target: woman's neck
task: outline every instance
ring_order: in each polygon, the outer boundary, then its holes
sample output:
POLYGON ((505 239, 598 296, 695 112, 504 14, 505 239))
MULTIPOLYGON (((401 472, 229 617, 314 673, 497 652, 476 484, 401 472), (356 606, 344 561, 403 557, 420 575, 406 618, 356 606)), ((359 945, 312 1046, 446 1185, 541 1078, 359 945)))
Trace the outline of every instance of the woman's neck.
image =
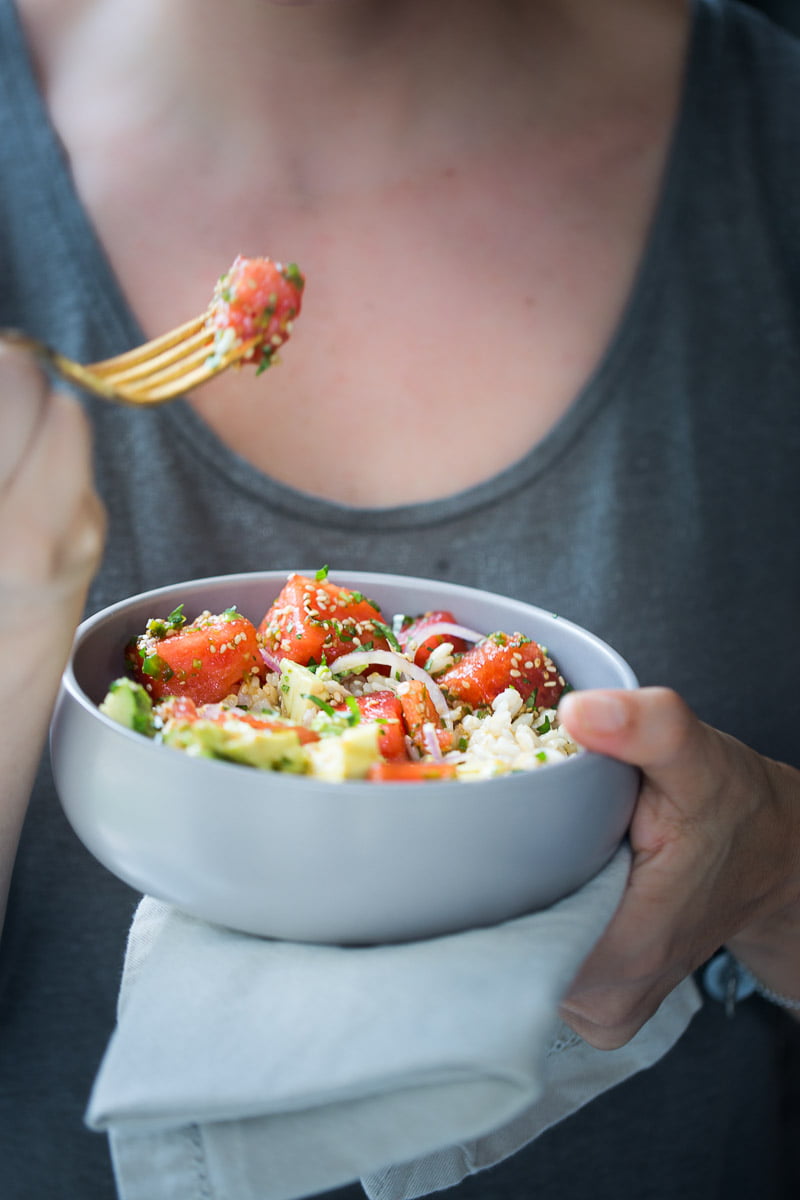
POLYGON ((29 27, 50 112, 71 161, 74 183, 134 314, 148 337, 179 323, 207 303, 210 283, 238 252, 298 260, 310 279, 302 317, 273 390, 280 398, 264 420, 264 380, 233 371, 198 392, 192 405, 229 446, 280 481, 348 503, 378 505, 412 502, 469 486, 505 467, 542 437, 571 403, 609 342, 634 277, 659 189, 685 57, 686 0, 395 0, 342 0, 305 8, 248 0, 223 5, 205 0, 72 0, 73 22, 51 27, 42 14, 71 0, 18 0, 29 27), (419 455, 420 443, 449 447, 446 480, 436 454, 419 455), (490 396, 493 437, 475 438, 485 419, 490 396))
POLYGON ((261 179, 269 178, 272 194, 301 201, 392 184, 441 164, 446 155, 493 145, 501 129, 508 135, 543 116, 542 106, 557 111, 561 59, 570 46, 569 3, 541 0, 525 4, 492 0, 403 0, 342 0, 304 5, 285 5, 253 0, 224 4, 212 0, 18 0, 40 69, 47 100, 57 125, 69 130, 71 148, 78 153, 113 136, 135 146, 141 137, 200 163, 204 155, 238 173, 245 162, 258 161, 261 179))

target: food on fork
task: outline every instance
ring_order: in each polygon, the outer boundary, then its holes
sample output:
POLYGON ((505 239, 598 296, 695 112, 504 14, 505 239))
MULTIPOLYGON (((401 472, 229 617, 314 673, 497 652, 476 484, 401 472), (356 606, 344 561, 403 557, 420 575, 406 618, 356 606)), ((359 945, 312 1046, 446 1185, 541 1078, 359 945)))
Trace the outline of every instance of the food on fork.
POLYGON ((276 360, 276 352, 288 339, 301 306, 304 278, 295 263, 285 266, 265 258, 246 259, 240 255, 218 282, 207 311, 180 326, 119 355, 89 364, 78 363, 27 333, 14 329, 0 328, 0 341, 24 348, 58 378, 104 400, 135 405, 154 405, 171 401, 204 384, 223 371, 246 360, 256 366, 259 373, 276 360))
POLYGON ((246 258, 240 255, 217 283, 207 317, 207 325, 214 333, 211 361, 223 360, 231 350, 252 340, 257 339, 243 358, 257 367, 259 373, 274 362, 277 350, 287 341, 292 331, 294 321, 300 311, 305 280, 296 264, 283 265, 264 257, 246 258))
POLYGON ((189 754, 334 781, 357 778, 378 782, 421 782, 440 779, 472 780, 528 770, 572 756, 579 749, 558 723, 557 702, 568 686, 544 648, 523 634, 496 632, 486 635, 460 625, 452 613, 441 611, 387 618, 372 599, 330 580, 325 567, 313 577, 292 572, 262 617, 251 620, 233 607, 215 615, 206 611, 188 623, 181 605, 164 618, 153 618, 127 645, 128 676, 113 680, 100 710, 120 724, 189 754))

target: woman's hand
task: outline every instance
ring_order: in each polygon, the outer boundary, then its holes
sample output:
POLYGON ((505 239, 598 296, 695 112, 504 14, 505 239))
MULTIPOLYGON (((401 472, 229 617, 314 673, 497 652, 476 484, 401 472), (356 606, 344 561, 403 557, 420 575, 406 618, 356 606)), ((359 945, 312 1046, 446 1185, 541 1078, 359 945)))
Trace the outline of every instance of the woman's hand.
POLYGON ((800 998, 800 965, 796 951, 800 934, 800 772, 762 757, 734 739, 700 722, 676 694, 665 688, 645 688, 631 692, 591 691, 570 693, 562 702, 559 717, 581 745, 641 767, 642 785, 629 832, 634 861, 625 894, 607 930, 582 967, 564 1001, 561 1016, 589 1043, 601 1049, 613 1049, 630 1040, 677 984, 725 943, 774 991, 800 998))
POLYGON ((82 616, 87 590, 101 554, 105 527, 104 512, 92 485, 90 432, 79 406, 71 397, 50 390, 41 374, 24 354, 0 347, 0 614, 0 835, 0 925, 8 881, 32 780, 46 735, 51 710, 76 627, 82 616))
POLYGON ((79 620, 88 584, 98 563, 103 541, 105 516, 92 486, 90 439, 87 424, 77 403, 65 394, 49 389, 42 375, 25 354, 0 346, 0 519, 3 535, 0 545, 0 593, 5 628, 30 628, 30 607, 55 610, 65 605, 65 626, 79 620))

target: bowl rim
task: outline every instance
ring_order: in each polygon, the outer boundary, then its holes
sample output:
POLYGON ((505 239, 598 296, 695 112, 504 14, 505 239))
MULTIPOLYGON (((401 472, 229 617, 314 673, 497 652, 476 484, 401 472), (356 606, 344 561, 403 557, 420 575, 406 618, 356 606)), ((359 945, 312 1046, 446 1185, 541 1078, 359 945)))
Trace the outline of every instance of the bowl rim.
MULTIPOLYGON (((212 575, 179 581, 145 590, 101 608, 84 619, 77 628, 67 663, 62 674, 60 692, 69 696, 86 712, 124 741, 133 738, 140 752, 161 754, 168 748, 121 725, 103 713, 79 683, 75 671, 75 655, 96 628, 135 605, 158 601, 162 597, 187 588, 194 590, 221 585, 285 580, 290 574, 314 575, 317 570, 298 567, 212 575)), ((458 583, 399 574, 335 568, 335 580, 349 588, 348 578, 357 577, 359 584, 409 587, 416 584, 445 588, 452 594, 473 598, 483 596, 518 606, 587 638, 613 661, 623 680, 618 686, 628 691, 639 688, 638 678, 627 660, 605 640, 585 627, 553 611, 517 598, 458 583)), ((584 749, 581 753, 561 760, 543 764, 534 771, 522 771, 469 781, 471 791, 492 788, 515 779, 530 778, 555 770, 576 772, 590 769, 608 756, 584 749)), ((240 763, 183 755, 188 770, 235 770, 249 778, 272 774, 240 763)), ((280 772, 281 786, 302 783, 304 787, 327 791, 341 784, 311 776, 280 772)), ((395 781, 389 782, 348 779, 346 784, 381 791, 420 790, 417 782, 395 781)), ((425 783, 425 795, 452 787, 454 780, 430 780, 425 783)))

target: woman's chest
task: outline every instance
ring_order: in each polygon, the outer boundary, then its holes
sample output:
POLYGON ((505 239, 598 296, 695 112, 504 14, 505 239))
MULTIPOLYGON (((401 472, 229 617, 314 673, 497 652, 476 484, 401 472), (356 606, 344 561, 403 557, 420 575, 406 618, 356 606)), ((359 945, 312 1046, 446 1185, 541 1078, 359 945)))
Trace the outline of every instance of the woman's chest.
POLYGON ((443 168, 436 176, 363 195, 332 197, 323 204, 298 205, 207 200, 192 229, 180 208, 162 207, 158 239, 163 248, 155 288, 150 258, 134 251, 142 242, 107 223, 104 239, 123 288, 149 335, 177 322, 201 306, 216 278, 238 252, 298 261, 307 278, 301 318, 278 366, 258 378, 246 369, 230 373, 195 394, 193 405, 227 445, 281 482, 348 504, 384 506, 445 496, 488 478, 518 459, 547 433, 568 408, 612 340, 638 267, 657 186, 656 158, 635 147, 618 156, 614 172, 582 167, 582 181, 570 178, 576 169, 559 160, 518 166, 504 154, 486 162, 443 168))

